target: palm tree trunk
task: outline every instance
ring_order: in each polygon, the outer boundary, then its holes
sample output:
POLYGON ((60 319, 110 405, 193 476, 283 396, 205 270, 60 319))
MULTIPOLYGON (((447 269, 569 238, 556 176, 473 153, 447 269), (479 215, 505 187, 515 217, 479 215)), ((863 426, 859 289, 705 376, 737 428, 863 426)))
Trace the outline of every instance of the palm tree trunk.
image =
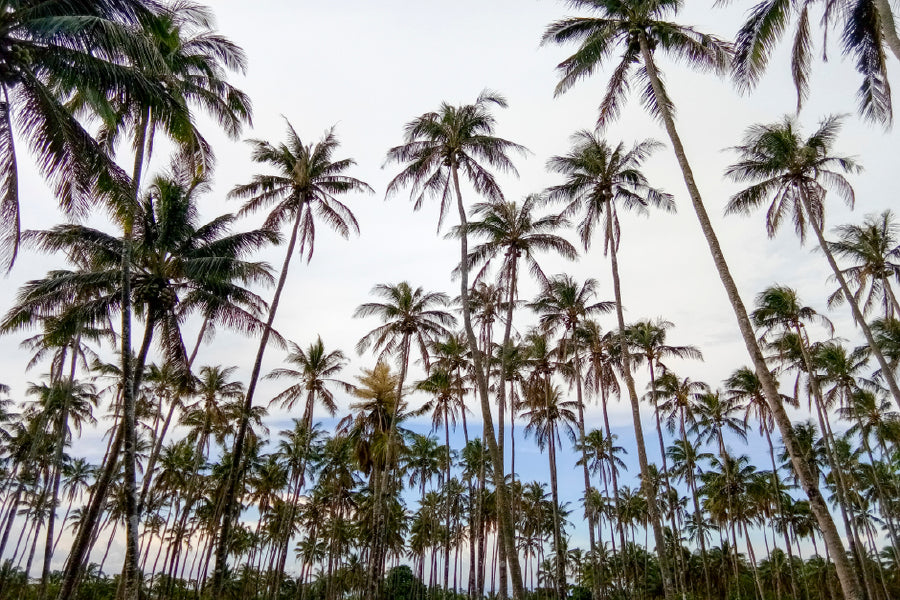
POLYGON ((446 447, 445 500, 446 504, 445 511, 446 527, 444 545, 444 595, 447 596, 449 582, 450 550, 451 518, 451 499, 449 493, 451 459, 451 452, 449 436, 449 427, 447 406, 444 402, 443 418, 444 422, 446 447))
MULTIPOLYGON (((38 596, 39 600, 45 600, 47 593, 47 588, 50 572, 50 564, 53 553, 56 512, 61 476, 62 459, 67 430, 69 401, 70 397, 68 395, 64 402, 58 424, 56 445, 53 462, 53 479, 48 518, 46 541, 44 551, 42 573, 38 596)), ((71 367, 68 380, 69 392, 71 394, 77 367, 77 351, 73 351, 71 359, 71 367)))
MULTIPOLYGON (((777 509, 778 513, 784 516, 784 507, 781 494, 781 484, 775 459, 774 450, 774 446, 768 424, 763 421, 763 429, 765 433, 770 452, 769 452, 772 469, 772 476, 776 497, 777 509)), ((799 598, 799 589, 797 588, 793 562, 793 553, 790 541, 787 534, 787 530, 785 528, 784 537, 788 559, 788 572, 791 586, 792 598, 799 598)), ((774 530, 773 532, 773 545, 774 543, 774 530)))
MULTIPOLYGON (((705 537, 705 533, 702 527, 703 514, 700 507, 699 498, 694 477, 693 465, 686 471, 686 477, 688 485, 692 498, 696 523, 700 527, 699 534, 699 540, 706 593, 708 598, 712 598, 705 537)), ((680 411, 680 415, 679 423, 682 442, 686 450, 690 446, 687 437, 685 411, 683 406, 680 411)))
POLYGON ((801 457, 789 418, 781 402, 777 389, 777 383, 769 370, 758 344, 745 307, 732 277, 694 179, 692 171, 671 114, 663 100, 666 96, 662 87, 646 36, 640 35, 640 42, 642 57, 654 94, 658 100, 659 111, 683 175, 692 203, 708 245, 715 265, 733 309, 740 331, 752 360, 765 395, 802 488, 806 494, 826 544, 834 558, 835 566, 846 600, 860 600, 862 596, 860 585, 846 556, 840 536, 810 468, 801 457))
POLYGON ((237 491, 240 475, 244 441, 246 436, 254 396, 260 375, 264 355, 288 272, 297 239, 297 235, 303 212, 299 210, 295 218, 285 257, 277 285, 269 311, 269 315, 262 335, 248 386, 239 427, 235 440, 232 458, 233 465, 225 487, 222 518, 215 554, 215 565, 213 574, 212 591, 214 597, 221 597, 228 555, 228 546, 237 491))
MULTIPOLYGON (((652 489, 649 476, 649 466, 642 427, 639 402, 631 370, 631 362, 626 340, 623 307, 615 243, 610 243, 610 251, 615 302, 618 325, 618 338, 622 364, 622 371, 629 397, 640 470, 641 486, 647 505, 656 545, 656 551, 662 577, 665 600, 670 600, 673 596, 671 573, 668 562, 663 531, 656 496, 652 489)), ((612 218, 608 204, 607 211, 607 236, 612 234, 612 218)))
MULTIPOLYGON (((110 485, 119 465, 119 455, 125 440, 127 425, 126 421, 123 417, 119 422, 108 452, 102 473, 96 481, 77 534, 65 566, 57 600, 71 600, 93 543, 96 526, 106 500, 110 485)), ((132 389, 132 398, 136 396, 141 383, 144 367, 152 340, 155 321, 149 317, 145 327, 142 343, 133 372, 132 389)), ((125 396, 123 387, 122 401, 123 405, 125 396)), ((134 561, 136 566, 136 555, 134 561)))
POLYGON ((460 189, 457 168, 455 164, 450 167, 456 194, 460 223, 461 257, 460 263, 461 299, 464 325, 475 366, 476 384, 481 404, 484 427, 484 436, 493 465, 495 476, 495 491, 497 498, 499 528, 504 547, 512 550, 506 554, 506 561, 511 574, 514 600, 521 600, 525 595, 518 556, 515 550, 515 534, 514 525, 511 520, 511 508, 508 491, 504 479, 503 459, 496 441, 482 356, 476 342, 476 338, 472 325, 468 289, 468 273, 467 220, 460 189))
POLYGON ((890 49, 897 59, 900 60, 900 41, 893 16, 892 9, 888 0, 874 0, 874 3, 884 39, 890 49))
MULTIPOLYGON (((505 462, 505 451, 504 447, 505 427, 504 415, 506 406, 506 383, 508 363, 506 353, 510 343, 517 286, 517 260, 513 259, 510 270, 510 278, 507 299, 507 312, 501 351, 501 360, 499 388, 498 411, 499 438, 498 443, 501 460, 505 462)), ((504 539, 500 538, 500 592, 499 596, 501 600, 506 599, 507 578, 505 556, 507 552, 515 552, 514 548, 509 550, 504 546, 504 539)), ((485 351, 490 357, 490 339, 485 341, 485 351)), ((488 359, 486 369, 489 374, 490 368, 488 359)), ((511 472, 514 478, 514 465, 511 465, 511 472)), ((515 524, 515 518, 512 512, 510 518, 515 524)), ((502 471, 504 477, 506 471, 502 471)), ((511 405, 511 413, 513 409, 511 405)))
MULTIPOLYGON (((124 425, 123 446, 126 523, 126 562, 124 572, 125 600, 137 600, 139 596, 138 566, 137 561, 138 550, 139 516, 136 482, 137 440, 135 408, 137 390, 133 384, 135 377, 132 367, 131 322, 132 309, 131 298, 131 275, 130 270, 133 247, 133 227, 134 215, 133 208, 129 207, 126 212, 123 235, 121 278, 121 326, 120 349, 123 391, 124 425)), ((149 108, 143 111, 137 132, 136 148, 132 181, 134 204, 138 201, 149 119, 149 108)))
POLYGON ((548 446, 549 450, 548 454, 551 480, 551 489, 553 508, 553 520, 554 528, 553 533, 555 552, 557 596, 558 600, 565 600, 567 596, 567 589, 565 569, 566 554, 562 538, 562 530, 559 512, 559 502, 556 457, 556 445, 555 432, 552 428, 549 435, 548 446))
POLYGON ((391 422, 389 428, 386 455, 386 463, 381 473, 374 475, 373 497, 374 521, 372 547, 367 573, 366 598, 372 600, 376 597, 378 587, 383 577, 386 555, 386 546, 385 542, 386 530, 386 516, 383 509, 385 489, 391 483, 395 464, 398 464, 394 457, 399 410, 402 400, 402 390, 407 373, 411 341, 409 333, 404 333, 401 343, 400 372, 394 406, 392 408, 391 422))
POLYGON ((588 520, 590 555, 589 559, 592 573, 591 580, 591 586, 592 600, 600 600, 600 592, 599 571, 596 557, 596 539, 595 535, 596 521, 596 514, 593 509, 588 510, 588 504, 592 488, 588 468, 587 453, 584 445, 585 435, 585 430, 583 400, 583 384, 581 374, 580 356, 575 345, 573 329, 570 333, 570 341, 575 351, 574 357, 576 385, 576 396, 578 412, 579 441, 581 442, 581 458, 584 483, 584 496, 585 510, 588 520))

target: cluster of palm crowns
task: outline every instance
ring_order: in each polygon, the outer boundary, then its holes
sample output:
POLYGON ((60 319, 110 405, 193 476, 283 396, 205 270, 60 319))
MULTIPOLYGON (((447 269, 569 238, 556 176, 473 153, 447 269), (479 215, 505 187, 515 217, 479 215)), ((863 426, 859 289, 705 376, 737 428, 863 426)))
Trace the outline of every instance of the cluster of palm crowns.
MULTIPOLYGON (((793 118, 749 128, 725 177, 749 186, 731 197, 726 213, 747 213, 769 204, 765 225, 770 236, 789 217, 802 240, 811 228, 838 284, 828 303, 848 305, 866 343, 855 349, 834 338, 831 323, 784 285, 761 290, 749 312, 733 280, 693 176, 654 57, 663 52, 693 67, 733 73, 740 87, 753 87, 792 16, 799 20, 793 58, 799 105, 808 94, 809 24, 806 6, 764 2, 752 9, 734 44, 669 21, 681 4, 671 0, 572 0, 592 16, 565 18, 546 27, 544 43, 579 45, 559 67, 562 94, 616 51, 623 52, 600 106, 597 129, 574 134, 570 151, 547 162, 561 182, 520 202, 506 200, 494 173, 516 173, 511 157, 526 149, 496 135, 492 110, 507 106, 504 97, 486 90, 471 104, 441 106, 410 121, 386 161, 400 168, 386 195, 408 191, 416 209, 438 197, 441 219, 456 206, 459 297, 400 283, 378 285, 354 316, 382 321, 356 347, 376 360, 350 383, 339 378, 349 359, 318 339, 305 347, 286 340, 273 325, 293 255, 311 258, 320 221, 346 237, 360 228, 340 196, 373 190, 348 173, 355 161, 334 158, 339 144, 334 131, 307 145, 290 124, 284 143, 251 140, 253 160, 268 169, 229 194, 246 202, 238 212, 203 222, 196 201, 211 186, 213 153, 191 116, 202 109, 235 138, 250 121, 250 100, 226 78, 247 65, 243 50, 215 31, 211 10, 189 0, 10 1, 1 11, 0 198, 6 264, 12 269, 21 245, 65 256, 70 266, 26 283, 0 325, 5 333, 40 330, 24 342, 34 365, 49 362, 49 373, 18 402, 4 400, 0 502, 0 597, 249 598, 441 597, 746 598, 891 598, 900 594, 898 503, 900 310, 892 288, 900 273, 897 226, 890 211, 828 231, 824 201, 829 190, 853 205, 854 160, 833 153, 841 118, 828 117, 806 138, 793 118), (667 344, 671 323, 660 319, 625 324, 617 258, 621 211, 674 210, 673 196, 652 186, 641 169, 658 142, 610 143, 601 129, 618 116, 632 81, 645 84, 644 105, 665 129, 752 363, 727 376, 719 390, 669 369, 670 359, 701 359, 699 348, 667 344), (47 230, 19 232, 16 136, 24 138, 71 221, 47 230), (585 250, 600 236, 611 267, 613 301, 599 301, 597 281, 543 273, 540 254, 575 258, 579 252, 562 234, 574 223, 585 250), (237 366, 194 366, 199 351, 221 326, 260 340, 248 383, 233 379, 237 366), (267 452, 266 401, 255 394, 261 377, 291 381, 270 403, 301 414, 267 452), (549 482, 521 480, 515 469, 515 419, 548 458, 549 482), (630 405, 638 470, 626 485, 624 451, 610 425, 607 405, 620 397, 630 405), (101 464, 70 455, 84 426, 95 426, 102 405, 111 419, 101 464), (178 148, 169 169, 144 181, 155 136, 162 133, 178 148), (572 458, 585 483, 579 497, 561 501, 557 476, 560 459, 572 458), (759 467, 730 447, 757 430, 766 441, 768 464, 759 467), (337 390, 354 398, 331 436, 315 419, 317 406, 337 412, 337 390), (661 464, 648 461, 641 400, 651 406, 661 464), (77 218, 102 205, 119 227, 112 234, 80 224, 77 218), (287 251, 278 273, 252 255, 287 239, 287 251), (270 344, 288 349, 284 366, 263 375, 261 364, 270 344), (233 233, 238 217, 268 210, 260 229, 233 233), (592 400, 602 408, 602 428, 587 431, 585 409, 592 400), (405 426, 427 413, 444 440, 405 426), (130 174, 114 160, 122 139, 135 151, 130 174), (519 296, 525 267, 541 289, 529 302, 519 296), (466 405, 479 408, 482 437, 470 436, 466 405), (530 331, 513 327, 524 306, 538 321, 530 331), (181 330, 189 319, 201 323, 196 342, 186 343, 181 330), (69 548, 61 572, 50 569, 61 542, 69 548), (464 446, 453 449, 449 428, 462 423, 464 446), (802 405, 809 421, 792 422, 785 407, 802 405), (132 344, 133 318, 144 323, 140 344, 132 344), (640 398, 634 377, 640 370, 650 381, 640 398), (102 349, 118 349, 121 361, 103 362, 102 349), (408 371, 418 358, 425 376, 416 382, 408 371), (596 319, 603 312, 616 315, 608 331, 596 319), (467 209, 462 186, 481 200, 467 209), (253 288, 275 286, 269 302, 253 288)), ((885 51, 900 53, 890 5, 878 0, 840 10, 844 53, 858 58, 860 114, 871 121, 891 122, 885 51)))

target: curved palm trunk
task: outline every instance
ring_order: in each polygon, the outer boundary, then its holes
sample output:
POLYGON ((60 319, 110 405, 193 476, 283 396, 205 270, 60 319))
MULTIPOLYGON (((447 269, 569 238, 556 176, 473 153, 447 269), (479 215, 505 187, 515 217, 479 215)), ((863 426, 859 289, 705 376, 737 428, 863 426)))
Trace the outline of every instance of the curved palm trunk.
MULTIPOLYGON (((614 294, 618 328, 618 338, 622 364, 622 371, 629 397, 640 471, 642 491, 646 500, 656 546, 656 551, 662 576, 664 595, 667 600, 673 597, 671 574, 668 562, 662 525, 655 494, 652 489, 649 478, 649 468, 640 413, 640 406, 631 370, 631 363, 625 336, 625 326, 617 258, 614 239, 610 237, 612 241, 610 248, 614 294)), ((607 235, 612 235, 612 217, 608 204, 607 213, 607 235)))
MULTIPOLYGON (((676 130, 673 118, 665 103, 659 101, 659 111, 683 175, 692 203, 708 245, 715 265, 730 302, 743 338, 763 388, 764 393, 780 432, 801 486, 807 496, 826 545, 833 558, 844 595, 847 600, 861 600, 862 593, 859 583, 846 556, 840 536, 810 468, 805 462, 798 450, 789 418, 781 403, 777 390, 777 384, 767 366, 754 334, 747 312, 728 267, 696 184, 683 146, 676 130)), ((640 41, 642 58, 655 96, 659 99, 666 98, 646 37, 641 34, 640 41)))
POLYGON ((228 555, 228 544, 231 531, 231 522, 235 506, 238 483, 241 478, 243 446, 249 424, 250 413, 253 405, 253 398, 260 375, 263 358, 286 279, 296 242, 303 211, 299 210, 296 215, 282 268, 270 308, 268 318, 261 339, 248 386, 241 418, 233 449, 233 467, 230 471, 223 501, 222 520, 215 552, 215 564, 212 583, 213 597, 221 596, 228 555))
MULTIPOLYGON (((460 264, 461 298, 464 326, 475 365, 476 385, 481 405, 484 424, 484 435, 495 472, 495 492, 497 497, 499 532, 506 548, 515 549, 515 534, 514 525, 511 519, 511 508, 508 490, 504 480, 503 458, 500 454, 494 430, 483 360, 472 325, 469 299, 468 280, 467 219, 462 199, 456 165, 451 165, 451 174, 457 198, 457 205, 460 221, 461 259, 460 264)), ((506 561, 511 575, 514 600, 521 600, 525 594, 517 552, 513 551, 506 553, 506 561)))

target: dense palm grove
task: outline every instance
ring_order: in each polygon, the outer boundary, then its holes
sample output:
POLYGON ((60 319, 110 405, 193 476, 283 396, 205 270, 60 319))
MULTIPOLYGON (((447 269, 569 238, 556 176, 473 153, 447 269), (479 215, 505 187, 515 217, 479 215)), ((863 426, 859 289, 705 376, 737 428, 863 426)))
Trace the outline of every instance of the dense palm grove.
MULTIPOLYGON (((317 231, 330 229, 347 238, 361 229, 345 200, 375 191, 358 177, 334 130, 311 142, 288 122, 283 140, 249 140, 258 174, 230 191, 240 210, 208 218, 198 204, 214 183, 214 150, 195 123, 201 113, 237 139, 251 122, 250 98, 227 80, 247 67, 244 51, 216 30, 211 9, 188 0, 23 0, 3 3, 0 24, 0 186, 5 266, 14 269, 22 247, 66 262, 24 285, 0 322, 2 333, 22 339, 23 363, 44 373, 24 390, 2 386, 0 456, 0 598, 201 598, 284 599, 390 598, 887 599, 900 597, 900 301, 900 225, 890 210, 838 226, 826 220, 826 200, 855 201, 852 178, 861 166, 839 151, 842 117, 826 117, 808 134, 793 116, 748 127, 724 176, 742 188, 727 201, 726 214, 762 213, 770 237, 788 220, 801 240, 811 235, 832 271, 829 315, 849 311, 857 331, 840 331, 789 284, 737 291, 682 143, 656 56, 732 77, 743 90, 754 87, 788 24, 798 21, 792 56, 799 107, 809 94, 810 26, 806 3, 763 2, 751 8, 734 43, 677 23, 678 0, 571 0, 573 15, 547 25, 542 41, 575 51, 558 66, 560 94, 616 57, 594 128, 574 133, 569 150, 547 161, 551 187, 518 201, 505 197, 499 176, 513 176, 526 148, 501 136, 494 115, 508 104, 501 94, 486 90, 470 104, 443 104, 410 120, 385 158, 393 177, 384 193, 440 205, 439 228, 460 246, 452 294, 405 281, 377 283, 352 315, 364 332, 355 349, 365 367, 350 368, 351 354, 310 332, 280 331, 276 317, 293 260, 313 257, 317 231), (642 106, 664 127, 750 359, 715 381, 698 381, 688 374, 703 349, 673 341, 687 336, 663 317, 629 315, 619 272, 620 240, 632 235, 619 215, 675 211, 675 197, 655 184, 644 163, 666 144, 607 139, 603 127, 618 117, 633 85, 640 85, 642 106), (67 221, 46 229, 19 231, 18 163, 31 159, 54 191, 67 221), (205 364, 204 348, 222 328, 259 342, 253 364, 205 364), (610 261, 587 280, 545 271, 547 260, 575 260, 594 244, 610 261), (102 462, 89 463, 79 439, 86 430, 105 433, 102 462), (609 414, 619 402, 630 408, 633 430, 615 433, 609 414), (261 250, 285 244, 280 269, 258 259, 261 250), (151 154, 160 147, 173 154, 166 169, 150 169, 151 154), (291 427, 272 430, 269 409, 289 412, 291 427), (115 227, 92 228, 82 218, 101 210, 115 227), (579 489, 562 489, 559 473, 576 472, 579 489), (265 352, 281 355, 279 368, 264 370, 265 352), (262 380, 281 386, 274 396, 257 391, 262 380), (261 213, 260 228, 247 229, 242 218, 261 213)), ((842 3, 823 23, 842 32, 842 51, 857 61, 860 116, 889 125, 892 107, 885 63, 900 47, 888 1, 842 3)))

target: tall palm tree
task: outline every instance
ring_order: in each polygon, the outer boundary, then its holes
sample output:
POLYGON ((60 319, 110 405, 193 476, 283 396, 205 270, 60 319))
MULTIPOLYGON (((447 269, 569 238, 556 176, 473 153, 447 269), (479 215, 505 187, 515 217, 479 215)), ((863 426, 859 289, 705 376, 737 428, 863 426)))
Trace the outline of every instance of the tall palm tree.
MULTIPOLYGON (((405 281, 395 285, 379 284, 373 288, 372 293, 386 301, 365 303, 356 308, 354 317, 378 316, 383 323, 364 336, 357 345, 357 350, 360 354, 371 347, 380 352, 379 360, 392 353, 398 357, 399 367, 393 406, 394 411, 398 411, 402 402, 404 385, 414 343, 427 366, 429 344, 449 333, 448 328, 455 324, 455 318, 443 308, 449 305, 450 299, 446 294, 425 291, 420 286, 414 289, 405 281)), ((381 579, 383 572, 382 540, 379 536, 383 525, 382 500, 393 471, 390 465, 396 464, 397 456, 388 459, 389 467, 379 473, 384 479, 373 487, 376 540, 372 540, 373 548, 369 568, 370 586, 381 579)), ((386 435, 386 451, 390 454, 395 452, 398 440, 396 427, 398 419, 396 412, 391 416, 386 435)))
POLYGON ((497 200, 476 204, 472 209, 467 231, 477 238, 487 238, 484 242, 475 246, 470 254, 469 261, 470 268, 483 267, 476 280, 480 278, 492 261, 502 255, 502 261, 497 274, 499 285, 503 287, 505 309, 504 330, 501 346, 498 392, 498 424, 499 446, 502 454, 505 428, 504 413, 508 402, 512 411, 512 402, 507 397, 507 376, 509 369, 509 360, 514 351, 510 351, 514 309, 518 302, 519 270, 520 259, 524 259, 532 276, 542 283, 546 283, 546 277, 535 257, 538 252, 551 252, 572 260, 578 255, 574 246, 556 233, 568 224, 566 219, 558 215, 536 216, 534 211, 544 200, 539 194, 530 194, 520 205, 514 201, 497 200))
MULTIPOLYGON (((460 187, 460 172, 467 178, 477 193, 490 199, 502 199, 503 195, 493 175, 482 163, 505 172, 516 172, 509 156, 510 152, 525 153, 524 147, 494 135, 495 120, 490 110, 491 106, 506 107, 506 100, 498 94, 484 90, 474 103, 457 106, 443 103, 437 111, 425 113, 406 124, 404 144, 388 150, 387 162, 403 164, 403 170, 388 184, 388 196, 409 185, 415 208, 420 208, 426 199, 436 196, 441 200, 439 226, 454 196, 459 217, 460 261, 460 296, 465 330, 475 366, 475 378, 485 426, 485 437, 495 473, 504 473, 503 462, 497 443, 491 412, 487 379, 484 368, 485 359, 477 345, 472 322, 469 297, 468 232, 467 216, 460 187)), ((498 475, 496 487, 500 518, 502 544, 508 549, 514 549, 514 527, 509 519, 510 511, 509 497, 502 476, 498 475)), ((515 552, 509 551, 507 557, 513 581, 513 594, 517 600, 525 595, 518 558, 515 552)))
MULTIPOLYGON (((431 394, 432 398, 423 405, 420 410, 423 414, 430 412, 432 416, 432 432, 443 426, 445 435, 444 478, 444 484, 448 485, 451 479, 451 469, 453 461, 451 456, 450 431, 451 424, 455 428, 460 414, 466 411, 465 405, 459 401, 457 390, 461 387, 461 382, 456 381, 456 375, 441 368, 436 367, 431 369, 426 378, 416 383, 416 389, 431 394)), ((444 558, 445 562, 444 573, 444 593, 448 591, 449 579, 451 524, 450 520, 451 502, 445 502, 444 558)))
MULTIPOLYGON (((157 100, 140 94, 126 95, 108 95, 75 87, 71 104, 89 107, 92 112, 103 115, 100 137, 111 152, 125 127, 132 130, 134 158, 129 194, 135 201, 139 199, 143 169, 152 152, 155 131, 164 130, 183 150, 199 170, 206 170, 212 165, 212 151, 194 125, 193 109, 199 106, 221 125, 229 136, 236 138, 251 114, 249 97, 226 82, 226 71, 245 71, 246 59, 242 49, 212 30, 214 20, 209 9, 190 0, 177 0, 141 20, 142 36, 160 57, 160 67, 153 72, 171 102, 164 105, 157 100)), ((132 351, 131 328, 131 263, 133 231, 137 214, 135 205, 126 199, 116 207, 123 225, 123 243, 121 274, 123 293, 121 312, 122 329, 120 342, 122 362, 124 447, 128 517, 126 586, 130 597, 136 594, 133 580, 136 576, 137 526, 140 508, 135 495, 135 450, 136 440, 134 406, 140 375, 133 373, 129 359, 132 351)), ((71 577, 67 576, 62 597, 67 598, 71 591, 66 588, 71 577)))
MULTIPOLYGON (((847 280, 855 285, 856 289, 854 296, 860 304, 864 315, 868 313, 879 300, 885 319, 892 319, 900 315, 900 306, 891 285, 891 280, 900 281, 900 244, 898 238, 898 228, 891 210, 887 210, 878 215, 867 215, 862 225, 840 225, 833 230, 838 236, 838 241, 828 242, 828 247, 835 256, 849 261, 855 264, 842 270, 847 280)), ((844 300, 843 291, 839 289, 829 297, 829 304, 841 304, 844 300)))
MULTIPOLYGON (((333 129, 328 130, 319 142, 306 145, 288 122, 285 142, 275 145, 263 140, 250 140, 253 161, 271 166, 274 173, 255 175, 251 182, 237 186, 229 194, 230 198, 248 198, 239 214, 246 214, 271 207, 264 224, 265 229, 277 230, 287 222, 291 227, 287 250, 247 387, 244 415, 249 415, 262 367, 263 359, 295 249, 309 261, 314 251, 316 219, 322 220, 346 239, 351 232, 358 232, 358 225, 352 211, 336 197, 345 193, 373 191, 367 183, 343 173, 356 163, 351 159, 334 159, 339 143, 333 129)), ((230 475, 224 501, 225 510, 218 541, 213 582, 215 593, 220 592, 226 568, 228 538, 231 527, 240 468, 230 475)), ((238 425, 233 454, 240 458, 249 423, 245 416, 238 425)))
MULTIPOLYGON (((597 282, 590 278, 580 285, 571 277, 566 275, 558 275, 549 279, 537 297, 529 306, 538 314, 542 328, 549 333, 563 329, 563 339, 560 350, 562 362, 567 362, 571 360, 573 376, 576 392, 578 443, 582 442, 585 435, 582 365, 583 359, 578 333, 580 327, 587 319, 612 310, 612 302, 595 302, 597 282)), ((591 486, 586 454, 583 447, 581 456, 584 485, 584 499, 591 497, 591 486)), ((589 527, 589 540, 592 557, 596 554, 596 541, 593 534, 596 527, 593 511, 587 511, 589 527)), ((595 585, 594 596, 600 595, 595 585)), ((595 571, 597 566, 592 558, 592 565, 595 571)))
POLYGON ((577 402, 563 399, 558 387, 545 385, 543 381, 531 386, 525 400, 526 408, 522 415, 527 422, 526 431, 534 433, 537 443, 541 449, 547 448, 551 482, 551 490, 553 509, 553 530, 556 561, 555 581, 558 600, 563 600, 568 597, 565 569, 565 548, 561 521, 557 472, 557 449, 561 446, 560 431, 565 431, 573 440, 576 435, 572 425, 578 421, 575 410, 577 402))
POLYGON ((896 402, 900 407, 900 388, 876 342, 857 300, 850 290, 845 276, 838 266, 833 252, 824 237, 825 217, 825 198, 828 188, 832 189, 852 207, 854 200, 853 190, 843 174, 858 171, 858 166, 851 158, 833 154, 833 148, 840 125, 840 117, 832 116, 824 119, 817 130, 806 139, 802 138, 795 119, 787 116, 779 123, 752 126, 747 131, 742 144, 734 148, 741 159, 726 170, 726 175, 733 180, 751 185, 732 196, 726 208, 727 213, 746 213, 771 201, 767 214, 766 227, 770 237, 774 235, 783 218, 789 214, 802 244, 805 238, 807 223, 811 226, 844 296, 850 307, 854 320, 861 329, 872 352, 880 366, 886 382, 896 402))
MULTIPOLYGON (((304 403, 300 424, 305 433, 302 437, 306 446, 302 449, 296 477, 296 495, 299 499, 299 490, 304 485, 313 428, 313 414, 316 402, 319 401, 333 417, 337 408, 332 391, 328 387, 333 385, 346 392, 353 390, 351 385, 334 377, 346 366, 346 357, 340 349, 326 352, 323 340, 319 337, 305 350, 295 343, 291 343, 291 349, 285 361, 297 368, 276 368, 266 376, 266 379, 292 379, 298 381, 271 399, 271 403, 280 402, 283 408, 292 409, 299 400, 304 403)), ((279 534, 282 544, 274 577, 275 585, 273 596, 277 596, 287 558, 292 524, 296 515, 296 500, 290 504, 287 517, 279 534)))
MULTIPOLYGON (((860 597, 860 588, 845 557, 842 542, 814 477, 795 450, 790 419, 781 405, 776 382, 768 369, 746 310, 728 266, 697 186, 682 142, 675 126, 672 103, 663 85, 654 57, 658 49, 696 69, 724 72, 729 64, 731 46, 717 38, 663 19, 678 12, 683 4, 678 0, 572 0, 569 5, 594 11, 598 16, 565 18, 549 25, 542 41, 555 43, 580 42, 579 49, 559 65, 562 78, 556 89, 557 94, 564 92, 579 80, 593 74, 594 70, 611 56, 616 45, 623 47, 622 59, 613 72, 600 108, 598 124, 602 126, 617 117, 634 76, 649 84, 643 102, 654 117, 661 120, 669 137, 695 211, 718 273, 738 323, 739 329, 796 470, 835 563, 844 594, 852 600, 860 597), (635 76, 634 69, 638 64, 640 69, 635 76)), ((664 546, 660 530, 656 538, 658 550, 664 546)), ((666 596, 671 598, 671 588, 665 575, 666 596)), ((666 561, 660 561, 664 573, 668 572, 666 561)))

